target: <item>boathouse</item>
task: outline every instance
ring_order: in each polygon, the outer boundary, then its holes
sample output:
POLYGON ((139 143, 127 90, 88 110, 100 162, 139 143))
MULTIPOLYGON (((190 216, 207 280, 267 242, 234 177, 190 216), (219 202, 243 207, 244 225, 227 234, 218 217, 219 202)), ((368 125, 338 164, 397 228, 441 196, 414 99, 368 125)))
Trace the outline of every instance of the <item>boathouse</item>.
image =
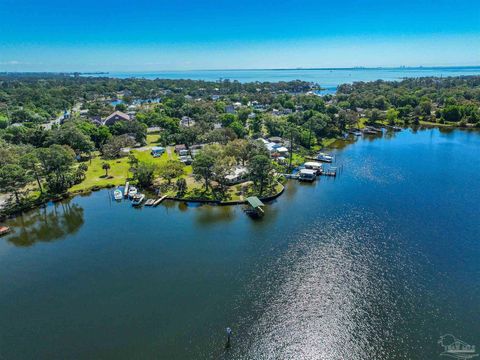
POLYGON ((309 181, 311 182, 315 180, 317 175, 317 170, 309 169, 301 169, 299 173, 299 180, 302 181, 309 181))

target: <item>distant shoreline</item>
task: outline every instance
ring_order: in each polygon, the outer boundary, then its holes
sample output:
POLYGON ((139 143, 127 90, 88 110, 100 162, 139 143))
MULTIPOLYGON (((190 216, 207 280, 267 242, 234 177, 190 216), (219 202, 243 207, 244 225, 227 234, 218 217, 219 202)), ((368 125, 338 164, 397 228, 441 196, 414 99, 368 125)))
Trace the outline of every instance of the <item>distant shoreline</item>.
POLYGON ((190 69, 150 70, 137 70, 93 71, 81 72, 83 71, 0 71, 0 75, 25 74, 31 75, 34 74, 43 75, 47 74, 56 75, 106 75, 118 73, 175 73, 204 72, 219 72, 223 71, 234 72, 263 71, 358 71, 381 70, 438 70, 459 69, 463 69, 467 70, 472 69, 480 69, 480 65, 453 65, 449 66, 382 66, 370 67, 366 66, 344 67, 315 67, 279 68, 238 68, 230 69, 226 68, 212 69, 190 69))

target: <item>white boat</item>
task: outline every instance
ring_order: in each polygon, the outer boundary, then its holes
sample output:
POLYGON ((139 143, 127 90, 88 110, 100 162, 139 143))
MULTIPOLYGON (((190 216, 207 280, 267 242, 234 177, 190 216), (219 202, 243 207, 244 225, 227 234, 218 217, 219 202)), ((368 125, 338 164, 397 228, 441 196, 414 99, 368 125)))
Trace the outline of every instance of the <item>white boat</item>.
POLYGON ((142 203, 145 197, 146 196, 140 193, 138 193, 134 195, 132 199, 132 206, 140 206, 142 203))
POLYGON ((123 198, 123 194, 121 190, 117 189, 115 191, 114 189, 113 195, 115 200, 121 200, 123 198))
POLYGON ((136 195, 138 191, 136 187, 132 186, 131 185, 128 192, 128 196, 131 198, 132 198, 136 195))
POLYGON ((333 160, 333 156, 330 155, 326 153, 319 153, 316 158, 316 160, 331 163, 333 160))
POLYGON ((153 206, 153 205, 155 201, 154 199, 147 199, 145 203, 145 206, 153 206))

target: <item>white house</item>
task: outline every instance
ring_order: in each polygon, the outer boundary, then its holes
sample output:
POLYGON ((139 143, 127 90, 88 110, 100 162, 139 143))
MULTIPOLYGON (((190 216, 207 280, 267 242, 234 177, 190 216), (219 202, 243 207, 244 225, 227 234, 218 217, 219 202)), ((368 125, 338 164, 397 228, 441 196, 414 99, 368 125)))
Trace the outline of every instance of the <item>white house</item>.
POLYGON ((233 184, 239 183, 246 179, 248 174, 248 172, 247 168, 241 166, 237 166, 233 171, 231 174, 225 176, 225 178, 228 184, 232 185, 233 184))

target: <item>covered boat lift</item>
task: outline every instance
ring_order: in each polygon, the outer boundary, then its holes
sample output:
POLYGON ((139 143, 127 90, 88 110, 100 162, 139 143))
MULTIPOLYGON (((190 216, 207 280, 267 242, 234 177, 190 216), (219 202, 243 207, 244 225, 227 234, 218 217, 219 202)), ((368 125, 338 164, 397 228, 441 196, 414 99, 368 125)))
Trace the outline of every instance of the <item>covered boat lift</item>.
POLYGON ((265 206, 263 202, 257 197, 255 196, 251 196, 253 197, 248 197, 246 200, 249 206, 245 211, 247 214, 253 217, 261 217, 265 214, 264 213, 263 207, 265 206))

